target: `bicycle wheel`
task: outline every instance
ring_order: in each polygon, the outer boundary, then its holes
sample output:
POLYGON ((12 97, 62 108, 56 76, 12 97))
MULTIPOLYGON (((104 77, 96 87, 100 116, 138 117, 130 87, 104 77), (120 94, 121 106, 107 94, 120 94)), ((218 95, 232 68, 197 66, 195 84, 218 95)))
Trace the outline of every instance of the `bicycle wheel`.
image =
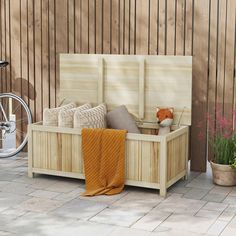
POLYGON ((0 94, 0 158, 12 157, 19 153, 25 146, 27 142, 27 125, 32 123, 32 116, 30 110, 27 105, 23 99, 13 94, 9 93, 0 94))

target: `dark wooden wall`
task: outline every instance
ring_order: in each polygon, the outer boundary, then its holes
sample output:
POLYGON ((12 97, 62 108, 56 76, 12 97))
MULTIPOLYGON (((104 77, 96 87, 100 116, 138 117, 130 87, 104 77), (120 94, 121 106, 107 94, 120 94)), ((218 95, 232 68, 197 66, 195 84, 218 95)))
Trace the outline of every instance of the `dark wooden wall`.
POLYGON ((234 104, 236 100, 235 75, 235 16, 236 0, 230 0, 0 0, 0 48, 1 58, 10 61, 10 66, 1 72, 0 88, 2 92, 11 91, 21 95, 28 103, 36 121, 41 120, 44 107, 56 107, 58 82, 58 53, 92 53, 180 55, 193 55, 193 102, 191 140, 191 170, 205 171, 207 151, 207 112, 214 115, 217 103, 223 110, 224 114, 228 117, 232 117, 234 104))

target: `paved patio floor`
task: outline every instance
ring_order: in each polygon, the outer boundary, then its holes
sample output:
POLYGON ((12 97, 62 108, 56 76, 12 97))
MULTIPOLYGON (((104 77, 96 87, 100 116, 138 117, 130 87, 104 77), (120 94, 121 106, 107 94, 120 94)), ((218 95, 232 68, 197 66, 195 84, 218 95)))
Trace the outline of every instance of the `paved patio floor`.
POLYGON ((84 182, 71 179, 39 175, 34 180, 27 177, 27 157, 16 157, 18 158, 0 159, 0 235, 33 235, 46 236, 50 235, 57 236, 63 235, 68 236, 95 236, 104 236, 108 235, 115 236, 147 236, 164 235, 183 236, 212 235, 236 235, 236 187, 230 187, 226 188, 213 185, 210 171, 206 173, 202 173, 191 172, 187 181, 180 181, 171 188, 168 192, 168 197, 164 199, 158 196, 158 191, 139 188, 127 187, 123 193, 115 196, 103 196, 86 198, 79 195, 84 191, 84 182))

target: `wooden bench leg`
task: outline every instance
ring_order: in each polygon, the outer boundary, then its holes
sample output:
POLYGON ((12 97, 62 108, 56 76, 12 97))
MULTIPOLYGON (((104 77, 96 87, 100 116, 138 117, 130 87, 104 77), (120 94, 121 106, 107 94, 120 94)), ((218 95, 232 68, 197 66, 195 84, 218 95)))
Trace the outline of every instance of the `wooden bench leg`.
POLYGON ((160 196, 165 198, 167 195, 167 189, 165 188, 160 188, 160 196))
POLYGON ((28 169, 28 177, 30 178, 34 178, 34 172, 33 174, 32 170, 28 169))

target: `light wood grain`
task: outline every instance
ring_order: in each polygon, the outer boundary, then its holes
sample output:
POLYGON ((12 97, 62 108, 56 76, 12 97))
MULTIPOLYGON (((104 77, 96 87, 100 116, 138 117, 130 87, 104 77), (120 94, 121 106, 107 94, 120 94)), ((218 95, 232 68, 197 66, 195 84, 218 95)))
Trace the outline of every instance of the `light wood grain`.
MULTIPOLYGON (((126 141, 126 162, 125 166, 126 180, 127 185, 159 189, 161 196, 166 196, 167 188, 187 174, 188 150, 188 127, 181 127, 176 129, 171 133, 164 136, 153 135, 152 133, 157 131, 155 129, 146 127, 144 125, 142 129, 146 134, 127 134, 126 141)), ((81 130, 79 129, 43 126, 41 122, 29 126, 29 164, 28 175, 32 178, 34 173, 38 173, 76 178, 84 178, 83 159, 81 140, 81 130)))
POLYGON ((191 125, 192 89, 192 61, 191 57, 186 57, 180 56, 176 57, 170 56, 152 56, 110 55, 61 54, 60 61, 60 99, 67 98, 78 103, 91 102, 96 104, 102 101, 106 103, 109 110, 117 106, 125 104, 130 112, 138 119, 143 119, 149 121, 156 121, 155 115, 156 107, 173 107, 175 112, 174 115, 174 123, 177 123, 182 112, 184 111, 180 122, 184 125, 191 125), (103 87, 103 99, 101 97, 103 87), (99 88, 97 91, 97 82, 99 88), (103 66, 100 62, 103 61, 103 66), (97 103, 97 96, 99 99, 97 103))

